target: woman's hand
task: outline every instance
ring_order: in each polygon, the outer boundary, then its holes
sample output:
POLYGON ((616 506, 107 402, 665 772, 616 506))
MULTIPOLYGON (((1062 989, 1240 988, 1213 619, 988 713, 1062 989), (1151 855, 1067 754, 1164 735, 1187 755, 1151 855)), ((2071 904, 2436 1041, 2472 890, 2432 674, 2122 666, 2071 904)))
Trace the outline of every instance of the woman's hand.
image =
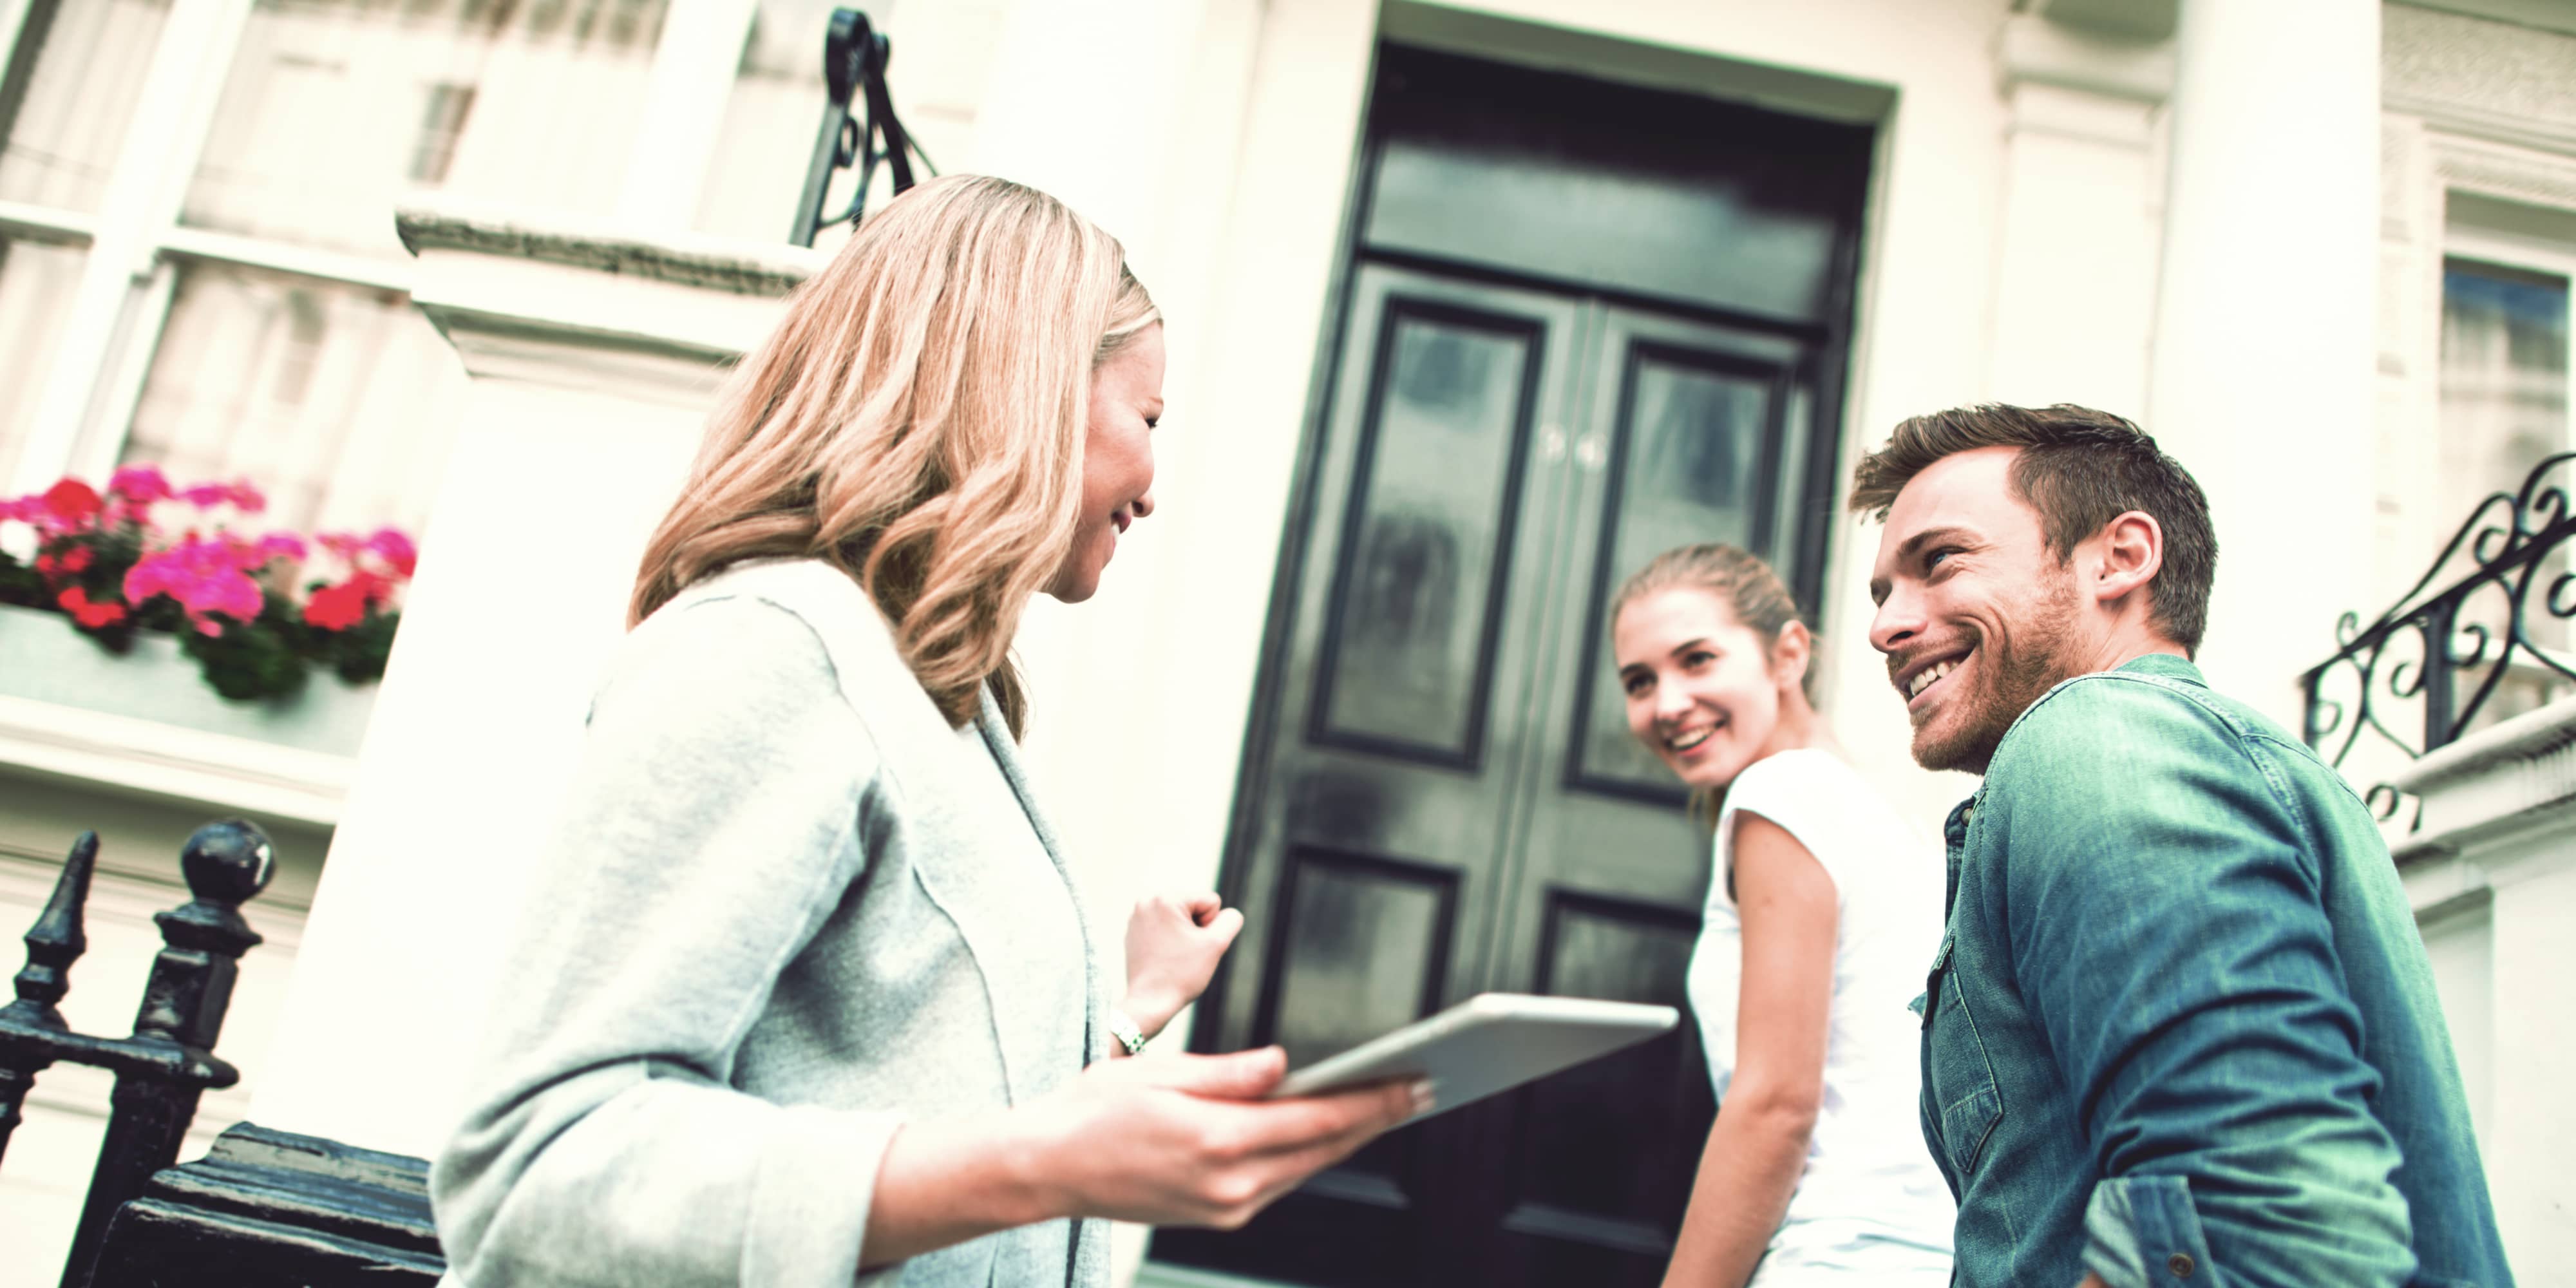
POLYGON ((1184 896, 1154 896, 1137 901, 1126 930, 1127 994, 1120 1007, 1149 1039, 1159 1033, 1177 1013, 1203 993, 1219 961, 1242 928, 1244 916, 1237 910, 1224 907, 1216 893, 1201 893, 1184 896))
POLYGON ((1285 1073, 1284 1053, 1273 1047, 1221 1056, 1188 1055, 1097 1062, 1066 1087, 1013 1110, 908 1123, 893 1137, 876 1178, 862 1250, 862 1266, 876 1267, 1007 1228, 1069 1216, 1238 1228, 1279 1195, 1414 1114, 1432 1108, 1427 1084, 1383 1083, 1330 1095, 1258 1101, 1285 1073))
POLYGON ((1069 1214, 1148 1223, 1238 1228, 1275 1198, 1431 1104, 1428 1083, 1389 1082, 1327 1095, 1266 1101, 1260 1099, 1285 1073, 1284 1052, 1271 1047, 1221 1056, 1176 1056, 1098 1062, 1064 1090, 1030 1105, 1034 1134, 1029 1157, 1053 1198, 1044 1206, 1069 1214))

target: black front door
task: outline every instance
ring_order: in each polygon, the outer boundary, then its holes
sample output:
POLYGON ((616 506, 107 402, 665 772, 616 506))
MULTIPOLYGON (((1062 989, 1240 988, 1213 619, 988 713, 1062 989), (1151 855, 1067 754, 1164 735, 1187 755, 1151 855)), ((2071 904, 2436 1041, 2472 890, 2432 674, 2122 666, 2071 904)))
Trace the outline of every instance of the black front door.
MULTIPOLYGON (((1818 580, 1839 323, 1709 305, 1707 285, 1662 297, 1638 285, 1760 281, 1772 306, 1800 294, 1843 311, 1867 131, 1827 132, 1845 201, 1774 201, 1738 166, 1711 177, 1654 157, 1644 200, 1575 162, 1552 176, 1578 205, 1588 184, 1614 227, 1719 194, 1740 208, 1697 217, 1751 228, 1770 218, 1785 269, 1705 264, 1658 275, 1652 237, 1624 252, 1589 248, 1563 277, 1487 204, 1513 191, 1546 192, 1525 130, 1480 143, 1474 131, 1535 105, 1578 106, 1555 147, 1621 121, 1673 124, 1673 98, 1388 49, 1374 106, 1369 194, 1299 526, 1292 536, 1224 883, 1249 923, 1200 1014, 1197 1045, 1221 1051, 1278 1041, 1303 1065, 1484 990, 1679 1003, 1708 875, 1707 843, 1660 764, 1630 740, 1604 644, 1606 603, 1626 574, 1668 545, 1724 539, 1768 555, 1802 589, 1818 580), (1804 263, 1837 281, 1770 281, 1804 263)), ((1153 1255, 1258 1279, 1303 1284, 1651 1285, 1659 1280, 1714 1107, 1694 1027, 1390 1136, 1289 1196, 1240 1233, 1161 1231, 1153 1255)), ((1792 119, 1684 99, 1681 108, 1739 130, 1792 119)))

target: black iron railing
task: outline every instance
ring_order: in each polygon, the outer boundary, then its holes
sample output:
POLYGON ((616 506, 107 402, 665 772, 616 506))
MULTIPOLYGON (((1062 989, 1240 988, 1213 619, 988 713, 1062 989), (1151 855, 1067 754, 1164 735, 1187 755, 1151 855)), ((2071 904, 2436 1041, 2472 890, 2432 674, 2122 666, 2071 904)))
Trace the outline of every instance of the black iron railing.
MULTIPOLYGON (((2520 675, 2551 689, 2576 680, 2576 655, 2540 637, 2550 624, 2576 618, 2576 576, 2566 556, 2576 529, 2566 477, 2576 453, 2551 455, 2532 469, 2516 491, 2492 493, 2475 508, 2419 580, 2377 619, 2364 626, 2353 612, 2337 621, 2338 652, 2300 677, 2305 702, 2303 737, 2340 768, 2366 737, 2414 759, 2455 741, 2483 716, 2512 677, 2520 675)), ((2369 789, 2368 800, 2383 821, 2394 818, 2406 802, 2398 788, 2383 782, 2369 789)))
POLYGON ((885 74, 892 50, 888 38, 875 30, 864 12, 844 7, 833 11, 827 27, 824 61, 827 100, 791 234, 794 244, 810 247, 821 228, 860 220, 878 162, 889 164, 894 193, 900 195, 915 183, 910 160, 917 155, 936 173, 896 116, 885 74), (822 210, 835 173, 854 166, 857 172, 850 202, 840 213, 825 218, 822 210), (853 93, 860 97, 859 117, 852 117, 853 93))
POLYGON ((212 1053, 229 1003, 241 953, 262 941, 243 919, 238 907, 266 887, 274 864, 270 842, 257 826, 236 820, 208 824, 188 839, 180 863, 193 898, 183 906, 155 915, 165 943, 151 969, 130 1037, 109 1039, 71 1031, 56 1007, 69 988, 68 971, 85 950, 84 911, 98 849, 96 833, 85 833, 74 843, 44 912, 26 935, 27 964, 14 979, 16 999, 0 1011, 0 1151, 4 1151, 37 1074, 56 1063, 82 1064, 114 1071, 111 1114, 62 1279, 65 1288, 87 1286, 102 1237, 117 1208, 140 1193, 153 1172, 172 1165, 204 1091, 234 1086, 239 1072, 212 1053))

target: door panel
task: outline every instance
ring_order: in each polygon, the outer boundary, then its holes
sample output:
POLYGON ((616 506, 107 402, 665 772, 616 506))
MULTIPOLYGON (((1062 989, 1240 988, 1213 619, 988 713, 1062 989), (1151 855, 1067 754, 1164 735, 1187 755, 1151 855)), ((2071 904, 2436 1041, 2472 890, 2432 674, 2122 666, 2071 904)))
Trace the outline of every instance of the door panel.
MULTIPOLYGON (((1797 340, 1604 306, 1591 329, 1585 364, 1595 373, 1578 416, 1555 617, 1530 698, 1547 711, 1527 741, 1531 765, 1508 881, 1511 905, 1496 921, 1494 988, 1686 1006, 1684 979, 1710 872, 1709 836, 1686 817, 1684 791, 1630 735, 1606 640, 1608 601, 1635 568, 1671 545, 1722 539, 1768 554, 1781 506, 1782 436, 1804 431, 1791 417, 1807 403, 1789 394, 1805 363, 1797 340)), ((1714 1106, 1695 1024, 1517 1093, 1507 1107, 1465 1111, 1484 1150, 1472 1170, 1506 1180, 1483 1204, 1500 1217, 1479 1284, 1657 1283, 1681 1218, 1714 1106)))
POLYGON ((1581 659, 1581 735, 1567 775, 1575 786, 1677 804, 1685 796, 1659 760, 1627 733, 1623 695, 1607 652, 1608 603, 1627 578, 1657 554, 1679 545, 1719 541, 1768 554, 1779 493, 1778 446, 1795 428, 1786 423, 1798 352, 1789 342, 1630 314, 1614 314, 1607 329, 1620 375, 1616 387, 1603 390, 1599 437, 1588 436, 1579 457, 1599 476, 1587 490, 1577 524, 1590 533, 1595 561, 1578 574, 1585 577, 1582 649, 1565 657, 1581 659))
MULTIPOLYGON (((1348 327, 1318 456, 1315 510, 1272 734, 1264 749, 1266 802, 1243 849, 1236 890, 1249 915, 1201 1047, 1228 1050, 1280 1041, 1300 1065, 1347 1048, 1481 988, 1503 891, 1498 874, 1534 711, 1519 691, 1540 642, 1541 581, 1552 573, 1567 472, 1562 430, 1583 313, 1571 300, 1367 264, 1354 273, 1348 327)), ((1391 1134, 1272 1208, 1243 1239, 1168 1231, 1157 1254, 1261 1275, 1326 1283, 1407 1282, 1443 1201, 1420 1178, 1443 1170, 1420 1129, 1391 1134)))
POLYGON ((1530 405, 1539 393, 1539 352, 1547 324, 1531 316, 1441 304, 1413 294, 1388 297, 1356 450, 1341 560, 1329 606, 1312 718, 1314 741, 1471 769, 1482 761, 1495 650, 1509 578, 1510 533, 1519 509, 1530 405))
MULTIPOLYGON (((1500 1216, 1488 1266, 1477 1282, 1498 1285, 1659 1283, 1714 1108, 1696 1034, 1685 1029, 1514 1092, 1482 1138, 1494 1143, 1493 1172, 1507 1184, 1490 1202, 1500 1216)), ((1614 900, 1558 888, 1539 893, 1543 937, 1533 991, 1558 995, 1678 1004, 1700 921, 1695 914, 1659 905, 1614 900)))
MULTIPOLYGON (((1276 1040, 1302 1065, 1483 990, 1680 1004, 1710 868, 1708 838, 1684 816, 1684 793, 1629 736, 1605 641, 1607 600, 1634 567, 1670 545, 1723 539, 1773 559, 1793 588, 1814 588, 1832 499, 1823 421, 1833 415, 1872 130, 1392 46, 1381 50, 1334 348, 1280 572, 1223 882, 1248 924, 1197 1015, 1196 1048, 1228 1051, 1276 1040)), ((1661 1039, 1392 1134, 1278 1202, 1240 1232, 1159 1231, 1153 1255, 1269 1283, 1527 1288, 1659 1283, 1715 1108, 1695 1024, 1661 1039)))

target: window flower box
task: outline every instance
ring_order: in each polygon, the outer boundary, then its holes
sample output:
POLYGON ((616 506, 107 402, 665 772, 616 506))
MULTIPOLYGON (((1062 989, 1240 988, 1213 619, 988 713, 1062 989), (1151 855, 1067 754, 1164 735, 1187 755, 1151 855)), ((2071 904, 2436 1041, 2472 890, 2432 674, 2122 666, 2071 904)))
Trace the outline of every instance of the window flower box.
POLYGON ((340 756, 355 756, 373 703, 375 684, 351 685, 329 675, 315 675, 292 695, 241 701, 226 699, 212 689, 175 635, 141 632, 123 656, 106 651, 76 630, 72 620, 63 614, 0 604, 0 695, 144 720, 340 756))
POLYGON ((154 795, 231 806, 314 822, 336 821, 416 558, 411 541, 397 530, 312 536, 244 529, 266 503, 246 482, 173 488, 156 468, 121 468, 103 491, 67 478, 44 493, 0 502, 0 764, 154 795))

